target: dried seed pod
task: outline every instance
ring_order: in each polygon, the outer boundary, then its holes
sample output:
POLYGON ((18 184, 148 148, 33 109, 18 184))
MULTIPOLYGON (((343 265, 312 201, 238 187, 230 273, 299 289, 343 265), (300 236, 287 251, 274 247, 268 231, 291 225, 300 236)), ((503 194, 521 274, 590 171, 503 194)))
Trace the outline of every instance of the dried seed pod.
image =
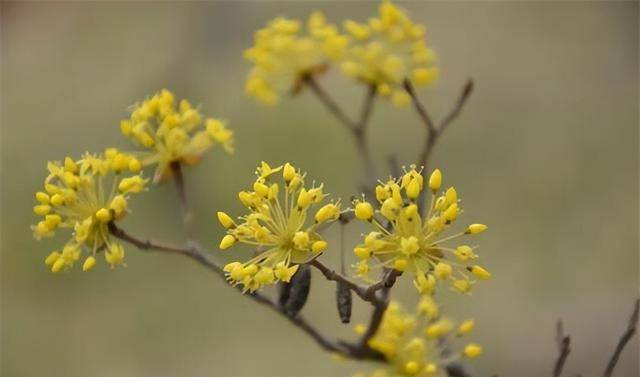
MULTIPOLYGON (((289 316, 294 317, 297 315, 304 306, 307 300, 310 289, 311 277, 311 271, 309 265, 300 265, 299 269, 288 284, 288 296, 287 296, 283 306, 285 311, 289 316)), ((281 293, 281 301, 283 297, 281 293)))
POLYGON ((342 323, 346 324, 350 322, 351 315, 352 309, 352 293, 350 289, 342 283, 338 282, 336 289, 336 300, 338 312, 342 323))

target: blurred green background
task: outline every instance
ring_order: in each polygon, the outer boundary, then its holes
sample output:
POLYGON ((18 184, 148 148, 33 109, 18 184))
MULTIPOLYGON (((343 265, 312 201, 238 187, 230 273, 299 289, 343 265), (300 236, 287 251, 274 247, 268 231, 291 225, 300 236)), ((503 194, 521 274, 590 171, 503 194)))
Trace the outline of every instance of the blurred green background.
MULTIPOLYGON (((252 43, 252 32, 277 15, 303 17, 316 8, 324 10, 332 22, 351 17, 362 21, 376 12, 377 2, 220 2, 216 3, 100 2, 2 3, 2 286, 1 376, 347 376, 370 365, 338 363, 282 318, 244 298, 206 270, 184 257, 143 253, 127 247, 127 268, 110 271, 102 262, 91 274, 76 270, 53 276, 42 262, 47 253, 63 241, 63 237, 37 242, 31 237, 33 195, 44 177, 46 161, 110 146, 129 147, 117 128, 129 105, 164 86, 202 106, 203 113, 228 119, 237 136, 237 153, 231 158, 216 148, 198 166, 187 169, 188 192, 195 206, 200 240, 214 251, 223 231, 214 219, 216 209, 241 214, 235 193, 250 184, 254 167, 263 159, 275 163, 291 161, 325 184, 332 194, 346 198, 354 194, 361 169, 347 134, 308 92, 272 108, 264 108, 242 93, 248 67, 241 54, 252 43)), ((445 184, 455 184, 464 202, 464 222, 487 222, 491 230, 478 240, 483 263, 494 273, 494 280, 479 285, 471 298, 445 293, 445 309, 456 318, 476 317, 478 329, 473 339, 485 345, 485 356, 470 364, 477 376, 549 376, 555 356, 554 325, 560 316, 574 341, 566 375, 598 376, 625 325, 638 284, 638 2, 413 2, 404 4, 414 19, 427 24, 429 42, 438 53, 442 77, 437 85, 419 93, 436 119, 447 113, 467 77, 474 77, 477 88, 459 120, 444 134, 431 162, 444 170, 445 184)), ((381 101, 375 107, 370 138, 381 175, 387 174, 385 159, 394 152, 403 164, 413 163, 425 134, 414 112, 381 101)), ((164 184, 135 199, 124 227, 137 234, 171 242, 181 242, 180 219, 173 186, 164 184)), ((331 335, 352 336, 351 329, 340 324, 333 305, 333 286, 314 274, 312 298, 303 313, 331 335)), ((350 110, 356 110, 364 90, 331 71, 321 82, 350 110)), ((616 376, 638 375, 638 347, 635 339, 623 356, 616 376)), ((400 301, 412 306, 416 298, 409 280, 402 280, 394 292, 400 301)), ((362 228, 350 227, 348 244, 354 245, 362 228)), ((357 305, 354 320, 366 318, 365 306, 357 305)), ((248 254, 241 246, 218 258, 248 254)), ((322 256, 329 264, 338 261, 333 249, 322 256)))

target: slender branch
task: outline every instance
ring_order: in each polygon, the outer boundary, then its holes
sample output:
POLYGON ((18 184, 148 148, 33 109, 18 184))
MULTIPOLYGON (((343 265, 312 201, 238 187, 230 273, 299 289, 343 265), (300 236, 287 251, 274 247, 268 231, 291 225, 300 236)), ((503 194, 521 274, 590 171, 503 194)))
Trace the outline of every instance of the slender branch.
POLYGON ((454 108, 446 115, 440 123, 438 128, 440 132, 444 131, 449 124, 458 117, 467 101, 472 93, 474 88, 474 83, 472 79, 468 79, 456 103, 454 108))
MULTIPOLYGON (((420 101, 410 80, 405 78, 403 86, 411 98, 415 109, 425 125, 428 133, 418 158, 418 163, 423 169, 423 175, 426 181, 429 173, 428 163, 433 150, 439 138, 447 127, 461 112, 473 90, 474 86, 473 82, 470 78, 465 85, 454 107, 444 118, 439 125, 435 125, 428 112, 424 104, 420 101)), ((426 190, 422 190, 418 202, 420 206, 426 205, 426 190)))
POLYGON ((637 330, 637 326, 639 318, 640 310, 640 298, 635 301, 634 309, 630 318, 628 324, 627 328, 620 338, 616 347, 609 361, 603 374, 603 377, 611 377, 616 365, 623 350, 627 344, 635 334, 637 330))
POLYGON ((429 115, 425 106, 418 98, 414 88, 410 80, 406 78, 403 83, 403 86, 411 98, 415 109, 425 125, 426 126, 430 137, 432 133, 437 132, 437 128, 429 115))
POLYGON ((365 172, 365 187, 367 194, 371 194, 377 178, 375 166, 371 152, 366 140, 366 136, 369 122, 376 96, 376 86, 370 85, 365 96, 358 121, 353 121, 342 109, 331 96, 329 93, 322 88, 312 75, 308 75, 304 77, 302 82, 307 85, 320 101, 350 132, 358 153, 362 160, 365 172))
POLYGON ((312 75, 307 75, 302 79, 304 84, 306 84, 329 111, 345 126, 352 132, 359 126, 349 118, 346 114, 333 99, 318 83, 313 77, 312 75))
POLYGON ((554 366, 553 373, 553 377, 557 377, 561 376, 562 372, 568 356, 570 352, 570 345, 571 341, 569 336, 564 334, 563 325, 561 320, 558 320, 556 328, 556 341, 558 348, 558 357, 554 366))
POLYGON ((189 207, 187 197, 185 186, 184 177, 180 161, 172 161, 170 164, 179 200, 181 209, 184 232, 188 242, 193 242, 194 234, 192 214, 189 207))
POLYGON ((356 128, 353 129, 352 134, 359 153, 363 161, 365 171, 367 194, 371 194, 375 185, 377 177, 376 170, 372 155, 368 144, 367 143, 367 133, 369 121, 373 108, 374 101, 376 96, 376 87, 373 85, 369 85, 363 104, 359 121, 356 128))
MULTIPOLYGON (((363 350, 358 347, 352 346, 345 342, 341 341, 334 341, 330 340, 306 320, 302 315, 290 316, 285 313, 278 303, 259 292, 243 294, 247 297, 261 304, 270 308, 281 315, 285 317, 293 324, 309 335, 313 339, 324 349, 330 352, 336 352, 346 357, 355 359, 382 360, 380 355, 371 349, 363 350)), ((225 274, 222 268, 215 262, 206 256, 206 251, 196 244, 183 248, 170 246, 147 240, 140 239, 131 235, 111 221, 108 225, 108 229, 113 236, 121 240, 129 243, 144 251, 156 251, 179 254, 189 257, 215 273, 226 280, 225 274)))
POLYGON ((312 266, 319 270, 325 277, 328 280, 339 282, 354 292, 360 297, 364 300, 370 302, 371 300, 367 292, 369 287, 357 284, 349 279, 343 275, 331 269, 315 258, 310 264, 312 266))

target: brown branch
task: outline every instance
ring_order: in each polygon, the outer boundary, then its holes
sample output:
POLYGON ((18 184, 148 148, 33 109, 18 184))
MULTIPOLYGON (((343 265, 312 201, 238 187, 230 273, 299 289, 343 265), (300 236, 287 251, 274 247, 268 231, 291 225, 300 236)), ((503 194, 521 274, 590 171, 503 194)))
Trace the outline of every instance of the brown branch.
POLYGON ((474 83, 472 79, 468 79, 457 101, 455 106, 443 119, 440 123, 438 128, 439 132, 444 131, 449 124, 458 117, 471 94, 472 94, 474 87, 474 83))
POLYGON ((352 132, 359 126, 354 122, 353 122, 333 99, 317 82, 312 75, 308 75, 302 78, 302 82, 308 86, 316 96, 331 113, 345 126, 352 132))
MULTIPOLYGON (((420 152, 418 159, 418 166, 423 168, 423 175, 426 181, 429 173, 428 163, 433 150, 439 138, 447 127, 461 112, 474 88, 473 82, 470 78, 465 85, 454 107, 440 123, 439 125, 435 125, 428 112, 424 104, 420 101, 410 80, 405 78, 403 86, 411 98, 414 107, 427 129, 427 137, 420 152)), ((427 204, 425 202, 427 190, 423 190, 418 198, 418 202, 421 207, 427 204)))
POLYGON ((558 357, 554 366, 553 373, 553 377, 557 377, 561 376, 562 372, 568 356, 570 352, 570 345, 571 341, 569 336, 564 334, 563 325, 561 320, 558 320, 556 327, 556 341, 558 348, 558 357))
POLYGON ((376 96, 376 86, 370 85, 365 96, 358 121, 353 121, 336 102, 327 91, 322 88, 312 75, 306 75, 302 80, 303 84, 307 85, 325 107, 331 113, 349 130, 358 153, 364 166, 365 174, 366 190, 368 194, 371 194, 376 181, 376 171, 371 152, 366 140, 366 135, 371 114, 373 110, 374 101, 376 96))
POLYGON ((637 326, 640 312, 640 298, 635 301, 634 309, 630 318, 628 324, 627 328, 620 338, 616 347, 613 354, 608 362, 605 370, 602 377, 611 377, 616 365, 623 350, 628 343, 635 334, 637 330, 637 326))
MULTIPOLYGON (((368 348, 368 346, 363 348, 351 345, 343 341, 332 341, 325 336, 316 328, 307 321, 302 315, 290 316, 273 300, 259 292, 243 294, 247 297, 269 308, 288 319, 291 323, 305 332, 325 350, 331 352, 336 352, 350 358, 359 359, 375 360, 379 361, 383 359, 380 354, 368 348)), ((131 235, 111 221, 108 225, 109 231, 114 237, 131 244, 144 251, 157 251, 177 254, 189 257, 215 273, 226 280, 226 276, 221 266, 206 256, 206 251, 194 243, 194 244, 184 248, 165 245, 153 241, 140 239, 131 235)), ((240 285, 236 288, 240 291, 240 285)))
POLYGON ((194 234, 192 214, 189 207, 187 197, 182 166, 180 161, 172 161, 170 165, 178 196, 182 215, 183 228, 188 242, 193 242, 194 234))
POLYGON ((371 298, 367 294, 367 286, 360 285, 352 281, 343 275, 331 269, 315 258, 314 260, 310 262, 310 265, 316 268, 324 275, 327 280, 338 282, 342 284, 346 287, 351 290, 364 300, 370 302, 371 298))

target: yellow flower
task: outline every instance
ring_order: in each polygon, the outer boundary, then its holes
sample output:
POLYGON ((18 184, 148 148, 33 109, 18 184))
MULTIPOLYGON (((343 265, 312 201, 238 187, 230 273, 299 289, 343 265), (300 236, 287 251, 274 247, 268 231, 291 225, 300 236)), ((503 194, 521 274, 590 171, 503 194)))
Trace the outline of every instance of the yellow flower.
POLYGON ((438 77, 438 69, 434 66, 435 56, 432 50, 427 47, 425 40, 425 29, 423 25, 413 23, 404 12, 389 1, 385 1, 380 5, 378 18, 372 18, 366 23, 358 23, 351 20, 345 21, 344 28, 351 40, 342 63, 342 70, 344 74, 357 80, 377 87, 377 93, 384 97, 389 97, 396 106, 404 106, 410 103, 410 98, 402 86, 404 80, 409 79, 415 86, 425 86, 431 84, 438 77))
POLYGON ((220 244, 220 249, 227 249, 237 243, 244 243, 257 247, 257 255, 246 262, 231 262, 224 267, 232 284, 242 284, 245 291, 254 291, 265 285, 283 281, 288 282, 298 269, 298 265, 308 262, 316 257, 327 248, 327 244, 318 233, 318 228, 336 220, 340 214, 340 202, 322 205, 326 196, 323 192, 323 185, 306 188, 304 181, 306 174, 298 171, 289 164, 273 168, 263 161, 256 173, 257 178, 252 187, 254 191, 241 191, 238 196, 240 201, 249 209, 250 213, 242 217, 236 222, 223 212, 218 212, 218 218, 227 231, 220 244))
MULTIPOLYGON (((375 335, 369 340, 368 346, 384 355, 386 362, 384 366, 369 374, 363 373, 364 377, 393 376, 411 376, 422 377, 445 376, 444 372, 446 364, 462 356, 471 357, 478 356, 481 351, 481 347, 473 343, 466 346, 460 353, 443 356, 441 346, 445 341, 451 351, 452 343, 458 338, 466 335, 471 331, 468 319, 460 327, 464 327, 466 331, 451 331, 456 326, 453 321, 439 316, 437 304, 429 296, 424 296, 418 305, 415 313, 408 313, 397 302, 391 302, 375 335)), ((356 325, 358 334, 364 333, 364 325, 356 325)))
POLYGON ((428 186, 432 195, 429 207, 421 211, 415 202, 424 188, 424 180, 421 173, 413 166, 399 179, 392 179, 377 186, 375 192, 379 207, 377 214, 370 217, 368 211, 362 210, 362 202, 356 203, 356 217, 371 224, 375 230, 365 235, 363 243, 355 247, 354 252, 361 261, 366 263, 375 261, 372 266, 381 266, 411 273, 414 277, 414 285, 421 294, 432 293, 437 280, 450 282, 452 289, 462 293, 469 293, 474 283, 473 277, 482 280, 490 279, 491 275, 485 268, 470 263, 478 257, 470 246, 462 245, 455 248, 446 244, 457 238, 478 233, 485 230, 487 226, 480 224, 472 224, 464 230, 449 236, 440 236, 452 226, 462 212, 456 191, 452 186, 438 196, 442 178, 441 173, 437 168, 430 177, 428 186))
POLYGON ((342 57, 347 44, 347 37, 340 34, 336 25, 328 24, 322 12, 313 12, 304 26, 300 21, 280 17, 270 21, 265 28, 259 30, 255 33, 253 46, 245 51, 244 55, 246 59, 252 63, 253 67, 248 75, 245 87, 247 93, 267 105, 275 105, 281 96, 292 91, 298 91, 303 76, 317 74, 326 70, 330 63, 342 57))
POLYGON ((35 197, 38 204, 34 208, 34 212, 43 219, 31 227, 36 239, 53 236, 60 227, 72 230, 73 234, 61 251, 54 251, 44 260, 54 273, 73 266, 84 254, 88 255, 82 264, 83 272, 92 269, 96 263, 95 254, 104 251, 108 263, 113 266, 121 264, 124 253, 122 247, 110 237, 108 226, 110 222, 119 220, 126 215, 129 194, 142 191, 147 181, 142 178, 137 167, 137 158, 110 147, 104 154, 96 155, 87 153, 78 161, 67 156, 63 162, 48 162, 49 173, 44 181, 44 191, 36 192, 35 197), (109 259, 109 255, 114 255, 114 249, 119 257, 109 259))
POLYGON ((229 153, 233 153, 233 133, 226 126, 224 121, 212 118, 205 119, 198 109, 193 107, 186 99, 176 102, 173 95, 170 91, 164 89, 141 102, 134 105, 129 119, 122 120, 120 125, 122 133, 131 139, 138 145, 146 149, 141 155, 141 162, 131 167, 140 169, 141 165, 158 165, 153 180, 157 181, 170 175, 170 164, 174 162, 193 164, 197 162, 205 152, 213 146, 219 144, 229 153))

